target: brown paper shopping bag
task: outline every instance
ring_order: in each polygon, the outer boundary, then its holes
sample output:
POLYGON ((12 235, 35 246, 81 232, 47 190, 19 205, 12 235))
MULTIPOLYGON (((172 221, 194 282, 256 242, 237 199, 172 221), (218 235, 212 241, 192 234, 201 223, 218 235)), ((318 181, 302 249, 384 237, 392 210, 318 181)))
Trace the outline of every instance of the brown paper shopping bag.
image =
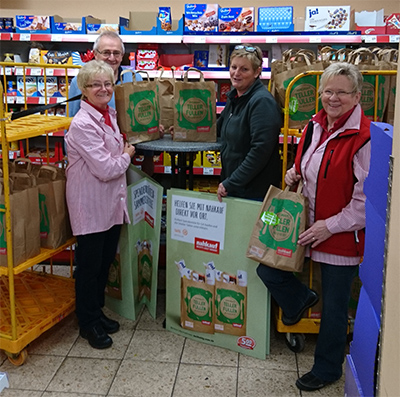
POLYGON ((178 80, 175 82, 174 115, 174 130, 173 141, 216 142, 217 135, 216 126, 216 110, 215 87, 214 82, 205 80, 202 72, 194 68, 189 68, 185 73, 183 82, 178 80), (199 81, 188 81, 188 73, 191 71, 198 72, 200 77, 199 81))
POLYGON ((164 126, 166 132, 170 127, 174 125, 174 93, 175 87, 174 68, 171 69, 173 76, 172 78, 167 78, 163 77, 164 70, 161 66, 161 71, 159 77, 155 79, 157 87, 159 107, 160 111, 160 124, 164 126))
POLYGON ((300 182, 298 192, 289 191, 289 186, 284 191, 271 185, 264 199, 259 215, 252 232, 246 256, 249 258, 268 266, 287 271, 302 271, 305 251, 305 247, 297 244, 299 236, 305 229, 307 221, 308 206, 307 199, 301 194, 302 186, 302 182, 300 182))
POLYGON ((69 220, 65 194, 65 179, 59 179, 63 177, 56 167, 46 166, 42 166, 38 174, 37 181, 39 192, 39 205, 41 216, 40 228, 41 246, 44 248, 55 249, 67 242, 69 231, 69 220))
POLYGON ((183 276, 181 279, 181 327, 193 331, 208 333, 214 333, 213 315, 214 307, 214 294, 215 286, 207 283, 204 281, 189 279, 183 276))
POLYGON ((160 139, 159 128, 159 108, 156 82, 150 80, 147 74, 147 80, 136 82, 136 74, 129 70, 125 70, 121 75, 125 73, 133 73, 133 81, 121 84, 115 86, 115 101, 117 113, 117 120, 120 131, 126 135, 128 141, 132 144, 160 139))

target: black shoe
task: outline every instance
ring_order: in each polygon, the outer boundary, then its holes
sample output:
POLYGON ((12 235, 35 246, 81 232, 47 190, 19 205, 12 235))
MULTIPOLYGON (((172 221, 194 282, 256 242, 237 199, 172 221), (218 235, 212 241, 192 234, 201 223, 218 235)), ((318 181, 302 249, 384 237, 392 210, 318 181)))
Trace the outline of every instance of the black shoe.
POLYGON ((107 348, 111 346, 113 342, 112 340, 102 327, 101 325, 97 324, 91 328, 87 329, 80 329, 80 336, 88 340, 89 344, 94 348, 99 349, 103 349, 107 348))
POLYGON ((115 333, 119 330, 120 326, 120 325, 118 322, 107 317, 106 317, 103 312, 100 318, 100 323, 102 327, 107 334, 111 334, 115 333))
POLYGON ((313 391, 318 390, 324 387, 329 384, 334 383, 331 381, 325 381, 319 378, 312 374, 312 372, 308 372, 296 381, 296 385, 298 389, 305 391, 313 391))
POLYGON ((309 291, 309 296, 304 306, 303 307, 296 316, 290 317, 288 317, 283 314, 282 316, 282 320, 283 324, 287 326, 291 326, 294 325, 300 321, 305 311, 319 302, 319 298, 318 294, 313 290, 311 288, 309 291))

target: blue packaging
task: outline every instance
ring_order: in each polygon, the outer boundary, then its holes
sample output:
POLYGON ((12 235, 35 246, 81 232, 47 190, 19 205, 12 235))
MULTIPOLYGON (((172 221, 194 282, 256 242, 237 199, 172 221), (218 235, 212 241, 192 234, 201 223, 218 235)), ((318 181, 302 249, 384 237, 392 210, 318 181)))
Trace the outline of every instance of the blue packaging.
POLYGON ((185 4, 185 23, 184 32, 218 32, 218 16, 219 4, 185 4))

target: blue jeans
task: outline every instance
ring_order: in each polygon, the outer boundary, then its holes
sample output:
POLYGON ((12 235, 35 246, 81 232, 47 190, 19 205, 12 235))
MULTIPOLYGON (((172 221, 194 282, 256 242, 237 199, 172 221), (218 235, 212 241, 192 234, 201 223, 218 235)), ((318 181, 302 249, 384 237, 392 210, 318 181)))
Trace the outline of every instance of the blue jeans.
POLYGON ((75 255, 76 268, 75 279, 76 307, 76 313, 78 320, 79 327, 83 329, 87 329, 92 327, 100 321, 101 310, 105 302, 105 289, 108 278, 109 270, 110 266, 114 259, 116 254, 121 229, 121 225, 116 225, 107 231, 77 236, 77 243, 75 255))
MULTIPOLYGON (((321 322, 314 357, 314 364, 311 372, 320 379, 327 381, 335 381, 341 377, 347 339, 348 315, 348 307, 352 282, 358 266, 335 266, 320 262, 322 282, 322 300, 323 304, 321 322)), ((277 303, 282 309, 286 316, 291 317, 297 314, 304 305, 308 295, 308 288, 299 281, 293 273, 276 269, 260 264, 257 269, 257 273, 266 286, 277 303)))

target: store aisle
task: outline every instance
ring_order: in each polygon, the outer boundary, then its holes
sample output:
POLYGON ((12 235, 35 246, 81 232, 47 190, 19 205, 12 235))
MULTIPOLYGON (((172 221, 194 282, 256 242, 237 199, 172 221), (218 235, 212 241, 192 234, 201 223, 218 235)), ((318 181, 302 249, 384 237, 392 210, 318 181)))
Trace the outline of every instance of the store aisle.
MULTIPOLYGON (((157 319, 153 321, 146 308, 135 322, 123 318, 107 310, 107 315, 121 322, 121 330, 112 336, 114 341, 111 349, 101 350, 92 349, 85 340, 79 337, 76 317, 72 314, 34 341, 28 348, 28 359, 22 367, 15 367, 9 363, 4 353, 0 352, 0 372, 8 372, 10 387, 0 393, 0 397, 83 397, 104 396, 115 397, 119 396, 140 397, 225 397, 305 396, 309 393, 299 391, 294 384, 299 374, 307 372, 311 368, 316 335, 307 335, 305 351, 298 354, 291 352, 286 346, 283 335, 271 330, 271 351, 265 361, 252 358, 238 353, 196 342, 165 331, 162 326, 165 315, 165 292, 159 291, 157 319)), ((319 391, 313 392, 312 396, 344 396, 344 376, 340 381, 319 391)))

